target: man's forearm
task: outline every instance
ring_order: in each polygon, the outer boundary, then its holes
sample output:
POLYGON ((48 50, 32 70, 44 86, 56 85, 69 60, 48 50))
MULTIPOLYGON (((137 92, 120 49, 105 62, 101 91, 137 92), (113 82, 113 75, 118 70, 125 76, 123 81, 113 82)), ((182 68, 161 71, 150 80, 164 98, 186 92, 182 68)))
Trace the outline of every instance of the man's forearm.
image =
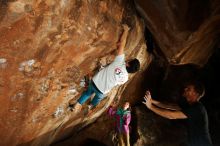
POLYGON ((148 107, 150 110, 159 115, 165 118, 170 119, 183 119, 187 118, 184 113, 183 113, 180 111, 174 111, 167 109, 163 109, 158 107, 154 105, 150 105, 152 106, 148 107))
POLYGON ((124 53, 124 49, 126 44, 128 33, 129 29, 127 28, 125 29, 124 29, 123 33, 120 39, 120 42, 118 50, 118 55, 120 55, 124 53))
POLYGON ((181 110, 181 109, 177 104, 165 103, 154 100, 152 100, 152 103, 157 106, 161 108, 173 110, 181 110))

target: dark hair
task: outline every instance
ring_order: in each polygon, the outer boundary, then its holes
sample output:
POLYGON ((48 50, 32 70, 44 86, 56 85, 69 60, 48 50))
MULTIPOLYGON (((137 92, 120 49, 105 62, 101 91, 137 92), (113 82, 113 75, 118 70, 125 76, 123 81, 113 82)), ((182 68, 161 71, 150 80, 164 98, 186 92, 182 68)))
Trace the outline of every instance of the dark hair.
POLYGON ((203 97, 205 94, 205 88, 203 84, 203 83, 200 82, 200 81, 192 80, 194 81, 190 81, 185 84, 186 86, 190 85, 194 86, 194 90, 199 94, 199 98, 203 97))
POLYGON ((135 58, 135 59, 132 60, 128 62, 128 66, 126 66, 126 69, 128 73, 133 73, 137 72, 140 68, 140 64, 139 60, 135 58))

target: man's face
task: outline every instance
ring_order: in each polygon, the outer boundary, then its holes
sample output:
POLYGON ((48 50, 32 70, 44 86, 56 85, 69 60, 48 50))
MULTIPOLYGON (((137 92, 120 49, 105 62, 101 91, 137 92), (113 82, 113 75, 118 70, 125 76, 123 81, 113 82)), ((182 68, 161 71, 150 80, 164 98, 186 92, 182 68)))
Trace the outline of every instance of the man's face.
POLYGON ((183 97, 185 97, 188 102, 191 103, 197 101, 198 97, 198 94, 195 90, 193 85, 189 85, 184 88, 183 97))

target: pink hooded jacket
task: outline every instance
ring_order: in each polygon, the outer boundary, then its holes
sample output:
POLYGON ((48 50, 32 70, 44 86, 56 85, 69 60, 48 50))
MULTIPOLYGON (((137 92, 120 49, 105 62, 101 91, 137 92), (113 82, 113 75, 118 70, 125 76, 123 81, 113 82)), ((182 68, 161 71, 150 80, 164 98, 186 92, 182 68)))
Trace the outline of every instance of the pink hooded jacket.
POLYGON ((116 121, 116 123, 117 131, 120 133, 129 133, 129 126, 131 119, 131 114, 129 110, 124 110, 120 108, 116 109, 113 109, 111 106, 108 110, 108 114, 113 117, 115 117, 116 121))

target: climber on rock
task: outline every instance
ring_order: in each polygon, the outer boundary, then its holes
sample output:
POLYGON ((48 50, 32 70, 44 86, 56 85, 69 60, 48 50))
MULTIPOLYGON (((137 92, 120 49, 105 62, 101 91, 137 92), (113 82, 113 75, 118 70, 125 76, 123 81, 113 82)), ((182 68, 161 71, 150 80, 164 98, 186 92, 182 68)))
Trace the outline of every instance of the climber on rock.
POLYGON ((130 146, 129 125, 131 120, 131 116, 130 103, 127 101, 125 101, 122 108, 116 108, 115 104, 111 105, 109 109, 108 108, 108 113, 110 116, 115 118, 115 123, 116 129, 115 129, 118 135, 119 141, 119 146, 130 146))
POLYGON ((94 92, 95 95, 91 102, 88 106, 88 110, 90 110, 99 104, 99 103, 112 88, 118 85, 121 85, 125 83, 128 79, 128 73, 134 73, 138 71, 140 67, 140 63, 138 59, 134 59, 128 62, 125 62, 125 59, 124 48, 126 44, 126 41, 128 34, 130 28, 126 25, 123 25, 123 33, 120 39, 120 43, 118 47, 118 50, 117 55, 112 63, 107 66, 101 70, 91 79, 89 84, 87 90, 83 92, 81 96, 75 104, 72 109, 75 113, 77 113, 81 110, 82 106, 91 96, 94 92))

